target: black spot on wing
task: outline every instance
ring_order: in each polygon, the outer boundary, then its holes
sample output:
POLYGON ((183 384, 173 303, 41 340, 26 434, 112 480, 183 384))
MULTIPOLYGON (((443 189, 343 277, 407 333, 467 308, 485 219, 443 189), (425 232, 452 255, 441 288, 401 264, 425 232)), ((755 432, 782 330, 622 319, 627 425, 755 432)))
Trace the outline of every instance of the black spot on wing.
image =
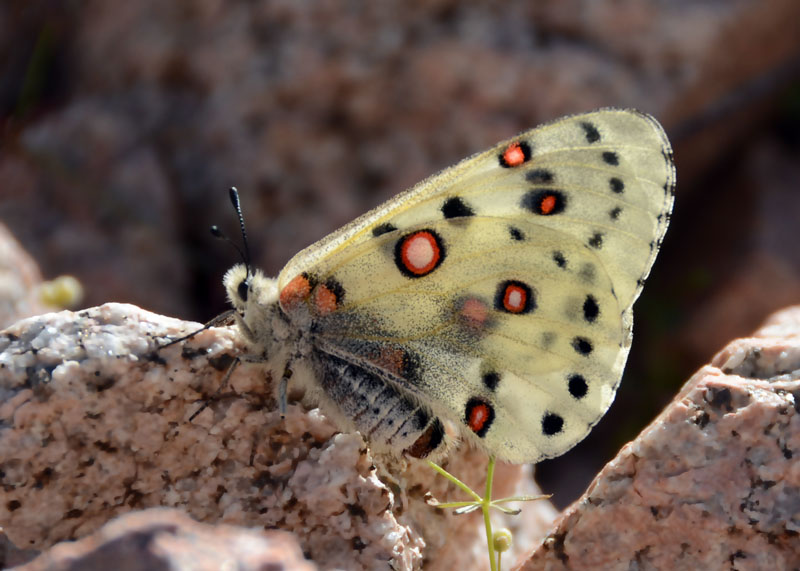
POLYGON ((623 192, 625 188, 625 184, 621 179, 616 177, 609 178, 609 187, 612 192, 619 194, 623 192))
POLYGON ((397 230, 395 226, 390 223, 384 223, 377 226, 372 230, 373 237, 377 237, 390 232, 397 230))
POLYGON ((484 374, 482 378, 482 382, 487 389, 493 392, 495 391, 500 381, 500 375, 495 371, 491 371, 484 374))
POLYGON ((525 177, 527 181, 536 184, 545 184, 553 182, 554 176, 552 172, 546 169, 541 168, 537 168, 530 171, 526 173, 525 177))
POLYGON ((593 123, 586 121, 580 123, 586 137, 587 143, 594 143, 599 141, 601 137, 599 132, 597 128, 593 123))
POLYGON ((587 295, 584 301, 583 308, 583 312, 584 318, 587 322, 591 323, 595 322, 598 316, 600 311, 599 306, 595 297, 591 295, 587 295))
POLYGON ((563 430, 564 423, 564 419, 559 415, 548 411, 542 418, 542 431, 545 436, 553 436, 559 433, 563 430))
POLYGON ((592 353, 593 347, 589 339, 582 337, 575 337, 572 342, 572 346, 574 350, 578 353, 583 356, 587 356, 592 353))
POLYGON ((570 395, 577 399, 583 398, 588 393, 588 384, 585 378, 579 374, 574 374, 569 376, 568 381, 568 388, 570 395))
POLYGON ((607 164, 613 166, 619 166, 619 155, 615 152, 610 151, 606 151, 602 153, 602 160, 607 164))
POLYGON ((329 277, 324 283, 328 290, 329 290, 335 295, 336 299, 336 305, 341 304, 344 299, 345 295, 345 291, 343 287, 339 281, 332 277, 329 277))
POLYGON ((446 219, 474 216, 474 212, 472 208, 467 205, 460 197, 453 197, 446 200, 442 206, 441 211, 446 219))

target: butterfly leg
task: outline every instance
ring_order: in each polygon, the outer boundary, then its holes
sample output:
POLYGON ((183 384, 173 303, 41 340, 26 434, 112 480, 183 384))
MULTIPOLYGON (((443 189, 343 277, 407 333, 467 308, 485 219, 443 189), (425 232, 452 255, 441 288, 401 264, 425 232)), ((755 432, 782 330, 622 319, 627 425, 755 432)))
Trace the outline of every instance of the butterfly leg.
POLYGON ((292 375, 292 370, 290 367, 290 363, 288 363, 285 370, 278 387, 278 402, 281 419, 285 418, 287 407, 287 395, 288 383, 292 375))
POLYGON ((297 360, 303 359, 304 355, 298 352, 290 356, 285 366, 284 371, 278 386, 278 403, 281 419, 285 418, 287 407, 287 400, 288 384, 293 375, 292 365, 296 359, 297 360))
POLYGON ((157 351, 189 339, 195 336, 201 332, 215 326, 226 323, 237 313, 232 309, 226 311, 207 322, 199 329, 181 337, 171 340, 164 344, 159 345, 156 350, 157 351))

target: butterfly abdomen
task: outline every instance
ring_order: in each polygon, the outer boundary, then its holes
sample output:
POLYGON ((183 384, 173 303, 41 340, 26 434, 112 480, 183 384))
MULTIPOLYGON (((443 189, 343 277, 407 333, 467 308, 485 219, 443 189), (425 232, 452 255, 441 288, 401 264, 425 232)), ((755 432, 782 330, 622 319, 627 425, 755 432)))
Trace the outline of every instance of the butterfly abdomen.
POLYGON ((396 388, 391 382, 364 368, 329 354, 317 352, 313 358, 318 364, 320 385, 326 396, 336 408, 336 412, 344 416, 376 449, 401 450, 412 457, 425 458, 444 446, 444 428, 440 420, 410 397, 396 388))

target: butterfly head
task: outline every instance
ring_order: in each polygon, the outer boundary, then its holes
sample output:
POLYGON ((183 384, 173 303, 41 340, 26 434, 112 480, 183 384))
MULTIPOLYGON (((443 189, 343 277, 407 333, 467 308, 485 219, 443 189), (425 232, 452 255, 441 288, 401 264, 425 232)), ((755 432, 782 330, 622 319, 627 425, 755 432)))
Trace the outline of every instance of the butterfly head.
POLYGON ((264 339, 272 329, 272 317, 278 310, 278 299, 277 280, 267 277, 259 270, 254 270, 243 264, 237 264, 228 271, 223 280, 229 301, 238 314, 240 324, 247 326, 242 328, 246 336, 252 341, 264 339))
POLYGON ((254 273, 245 264, 237 264, 227 271, 223 279, 229 303, 240 313, 244 313, 250 302, 255 299, 258 295, 255 290, 256 285, 261 286, 266 279, 261 272, 254 273))

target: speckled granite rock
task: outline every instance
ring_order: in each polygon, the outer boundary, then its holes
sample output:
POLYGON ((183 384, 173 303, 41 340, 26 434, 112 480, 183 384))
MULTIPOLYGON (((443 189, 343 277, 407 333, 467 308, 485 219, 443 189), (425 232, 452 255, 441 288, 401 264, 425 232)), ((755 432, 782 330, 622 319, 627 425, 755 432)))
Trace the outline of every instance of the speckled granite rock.
MULTIPOLYGON (((256 365, 242 366, 232 377, 229 389, 191 423, 187 419, 217 386, 238 347, 233 329, 211 328, 184 344, 155 352, 156 341, 197 327, 125 304, 109 304, 76 313, 66 311, 25 319, 0 334, 0 524, 16 547, 46 549, 61 541, 84 537, 129 511, 156 506, 176 506, 202 522, 292 530, 306 555, 323 568, 370 569, 390 563, 397 569, 428 568, 480 569, 485 567, 479 517, 457 517, 431 509, 422 499, 428 490, 441 500, 454 499, 450 487, 423 465, 391 466, 393 477, 380 477, 360 436, 338 433, 319 411, 291 405, 284 422, 275 411, 271 383, 256 365)), ((800 475, 793 458, 800 448, 800 307, 778 313, 751 338, 733 342, 687 383, 673 403, 599 475, 585 497, 564 513, 556 529, 522 566, 526 568, 727 568, 742 569, 785 568, 800 565, 800 475)), ((547 501, 525 506, 524 518, 512 519, 518 550, 537 545, 554 514, 547 501)), ((479 490, 486 460, 481 453, 462 449, 447 466, 479 490)), ((528 471, 501 465, 495 494, 532 493, 528 471)), ((134 533, 136 520, 128 519, 103 533, 134 533)))
POLYGON ((564 513, 556 528, 520 569, 797 569, 800 565, 800 470, 797 460, 800 449, 800 307, 794 307, 774 315, 753 337, 733 341, 687 382, 679 394, 658 418, 606 466, 583 497, 564 513))
POLYGON ((129 571, 151 571, 185 569, 196 571, 215 571, 223 569, 235 569, 239 571, 261 571, 275 569, 290 571, 312 571, 318 567, 304 559, 301 549, 294 538, 285 532, 249 529, 228 525, 212 526, 198 523, 177 510, 156 508, 123 515, 87 537, 76 542, 61 543, 28 564, 20 567, 17 571, 51 571, 56 570, 106 571, 110 569, 129 571))
MULTIPOLYGON (((464 499, 423 463, 388 468, 393 476, 381 478, 360 435, 340 433, 319 411, 291 405, 284 421, 275 409, 271 382, 257 365, 242 365, 232 376, 229 388, 192 422, 187 419, 217 387, 238 347, 233 328, 216 328, 202 332, 188 342, 155 352, 156 342, 198 327, 123 304, 109 304, 76 313, 66 311, 25 319, 0 334, 0 452, 0 524, 17 547, 45 549, 60 541, 84 537, 114 518, 130 511, 155 506, 179 507, 197 521, 288 530, 295 534, 305 554, 322 568, 373 569, 392 564, 396 570, 419 568, 423 556, 432 569, 480 569, 486 566, 479 514, 457 517, 428 506, 422 499, 428 490, 440 500, 464 499)), ((504 523, 517 528, 516 549, 529 549, 541 539, 556 513, 547 501, 526 505, 525 518, 504 523)), ((447 467, 480 491, 485 471, 485 454, 465 449, 453 455, 447 467)), ((535 492, 529 470, 516 466, 499 466, 495 496, 535 492)))

